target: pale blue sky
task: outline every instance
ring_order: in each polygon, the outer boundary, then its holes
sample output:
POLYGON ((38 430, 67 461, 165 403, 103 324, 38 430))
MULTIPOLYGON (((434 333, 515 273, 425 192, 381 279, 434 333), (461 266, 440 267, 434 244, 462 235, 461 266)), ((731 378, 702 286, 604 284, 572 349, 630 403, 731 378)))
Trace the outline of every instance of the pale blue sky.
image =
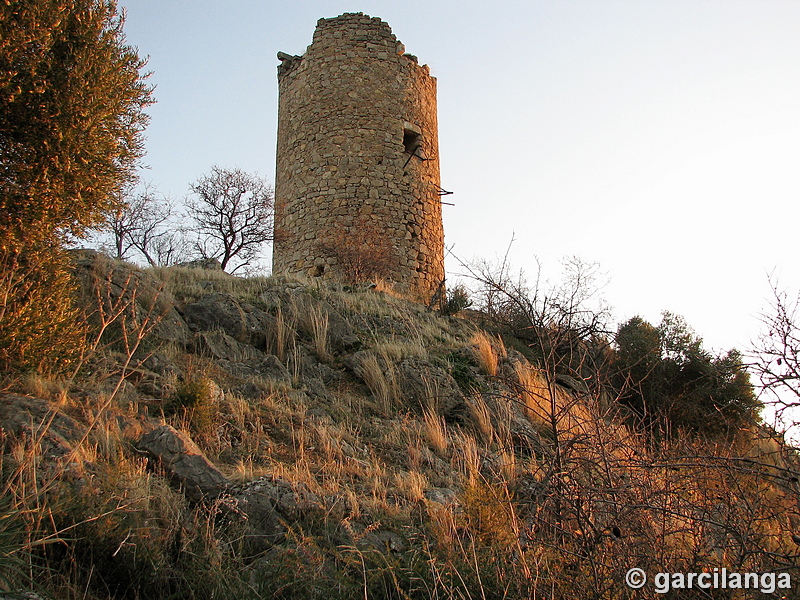
POLYGON ((572 255, 599 262, 611 281, 604 293, 619 320, 638 314, 657 323, 662 308, 680 313, 713 348, 745 347, 758 330, 757 313, 764 308, 769 291, 765 273, 777 268, 784 285, 800 285, 796 256, 800 192, 800 2, 771 0, 733 1, 534 1, 478 3, 424 1, 231 1, 121 0, 127 12, 126 36, 148 59, 158 103, 152 107, 144 178, 178 199, 187 193, 189 184, 215 164, 258 172, 273 183, 277 109, 276 52, 304 53, 318 18, 359 11, 384 19, 410 51, 438 78, 442 186, 454 192, 444 210, 446 244, 464 258, 500 256, 514 233, 512 263, 532 272, 537 255, 551 276, 557 275, 561 256, 572 255))

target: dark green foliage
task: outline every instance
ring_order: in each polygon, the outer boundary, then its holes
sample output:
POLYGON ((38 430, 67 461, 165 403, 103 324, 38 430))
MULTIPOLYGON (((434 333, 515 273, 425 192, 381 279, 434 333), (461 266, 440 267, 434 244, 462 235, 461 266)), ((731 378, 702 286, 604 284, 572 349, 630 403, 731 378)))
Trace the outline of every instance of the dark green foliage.
POLYGON ((26 560, 30 554, 24 543, 25 533, 21 511, 13 507, 11 495, 7 493, 0 497, 0 590, 5 591, 21 587, 26 587, 32 583, 27 570, 26 560))
POLYGON ((477 367, 474 357, 469 353, 461 351, 454 351, 447 354, 444 358, 449 371, 461 391, 467 394, 471 393, 480 388, 484 383, 478 378, 477 367))
POLYGON ((62 230, 78 235, 103 219, 108 210, 115 206, 122 183, 131 178, 136 162, 143 153, 142 132, 148 120, 142 109, 152 102, 150 87, 145 84, 139 70, 144 64, 134 48, 126 45, 114 0, 11 0, 0 4, 0 189, 0 217, 6 245, 10 233, 15 239, 48 238, 62 230))
POLYGON ((620 395, 620 401, 633 409, 648 429, 662 433, 676 433, 680 430, 690 430, 712 435, 732 433, 735 429, 757 422, 759 406, 740 355, 735 349, 717 358, 703 348, 701 339, 695 335, 681 318, 665 312, 661 323, 657 328, 637 316, 620 326, 616 338, 617 347, 615 383, 620 395))
POLYGON ((444 316, 454 315, 467 308, 471 307, 473 304, 468 291, 463 285, 458 285, 447 291, 446 296, 440 310, 440 314, 444 316))
POLYGON ((80 235, 88 228, 99 223, 118 203, 121 186, 132 177, 135 166, 142 153, 142 132, 148 120, 142 109, 151 103, 151 90, 139 72, 144 63, 132 47, 125 45, 121 19, 112 0, 11 0, 0 3, 0 332, 0 368, 60 368, 67 362, 58 357, 70 355, 78 338, 66 259, 61 250, 68 235, 80 235))
POLYGON ((190 378, 179 383, 167 407, 167 414, 182 414, 189 423, 193 432, 202 436, 210 433, 213 423, 214 417, 218 410, 216 394, 218 390, 215 383, 207 377, 201 376, 194 378, 190 378))

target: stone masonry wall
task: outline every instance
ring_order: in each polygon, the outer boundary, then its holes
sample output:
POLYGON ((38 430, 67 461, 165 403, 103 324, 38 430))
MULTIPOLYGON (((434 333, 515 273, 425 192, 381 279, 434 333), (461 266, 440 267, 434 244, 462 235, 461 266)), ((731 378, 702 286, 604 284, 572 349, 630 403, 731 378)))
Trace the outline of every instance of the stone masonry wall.
POLYGON ((387 23, 356 12, 318 21, 312 43, 302 57, 279 54, 279 109, 275 206, 276 239, 273 256, 273 272, 337 276, 336 260, 322 250, 330 236, 346 237, 355 247, 367 236, 378 232, 391 248, 391 265, 383 277, 424 301, 430 298, 444 279, 442 229, 436 99, 436 81, 414 56, 406 54, 387 23))

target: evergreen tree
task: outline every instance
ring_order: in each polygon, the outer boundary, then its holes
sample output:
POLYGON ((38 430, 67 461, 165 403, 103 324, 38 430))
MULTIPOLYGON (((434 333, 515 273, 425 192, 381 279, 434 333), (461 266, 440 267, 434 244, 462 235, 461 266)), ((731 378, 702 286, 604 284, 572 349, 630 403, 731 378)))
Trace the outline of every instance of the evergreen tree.
POLYGON ((133 178, 136 165, 143 152, 143 130, 148 120, 143 108, 152 102, 152 90, 141 71, 144 62, 124 40, 122 16, 118 13, 115 0, 7 0, 0 4, 0 333, 0 367, 38 365, 48 351, 58 354, 64 326, 74 320, 62 249, 68 236, 81 236, 87 228, 99 223, 119 202, 121 186, 133 178), (62 306, 62 311, 46 310, 48 306, 62 306))
POLYGON ((702 339, 696 336, 681 317, 665 312, 658 328, 637 316, 620 326, 617 334, 616 377, 621 401, 637 413, 646 427, 655 432, 675 433, 681 430, 688 430, 710 434, 727 434, 740 427, 757 422, 760 405, 754 393, 739 351, 732 350, 718 358, 703 348, 702 339))

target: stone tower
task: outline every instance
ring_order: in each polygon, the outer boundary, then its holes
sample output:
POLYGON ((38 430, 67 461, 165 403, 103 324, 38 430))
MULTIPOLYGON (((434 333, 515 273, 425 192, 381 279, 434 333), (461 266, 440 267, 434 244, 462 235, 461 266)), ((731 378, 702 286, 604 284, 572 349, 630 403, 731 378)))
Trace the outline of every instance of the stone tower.
POLYGON ((310 46, 302 57, 278 53, 279 101, 273 273, 301 273, 334 278, 342 266, 331 244, 346 244, 351 252, 368 243, 382 248, 380 276, 425 302, 437 291, 444 278, 436 90, 436 82, 427 65, 420 66, 414 56, 406 53, 387 23, 360 13, 319 20, 310 46))

